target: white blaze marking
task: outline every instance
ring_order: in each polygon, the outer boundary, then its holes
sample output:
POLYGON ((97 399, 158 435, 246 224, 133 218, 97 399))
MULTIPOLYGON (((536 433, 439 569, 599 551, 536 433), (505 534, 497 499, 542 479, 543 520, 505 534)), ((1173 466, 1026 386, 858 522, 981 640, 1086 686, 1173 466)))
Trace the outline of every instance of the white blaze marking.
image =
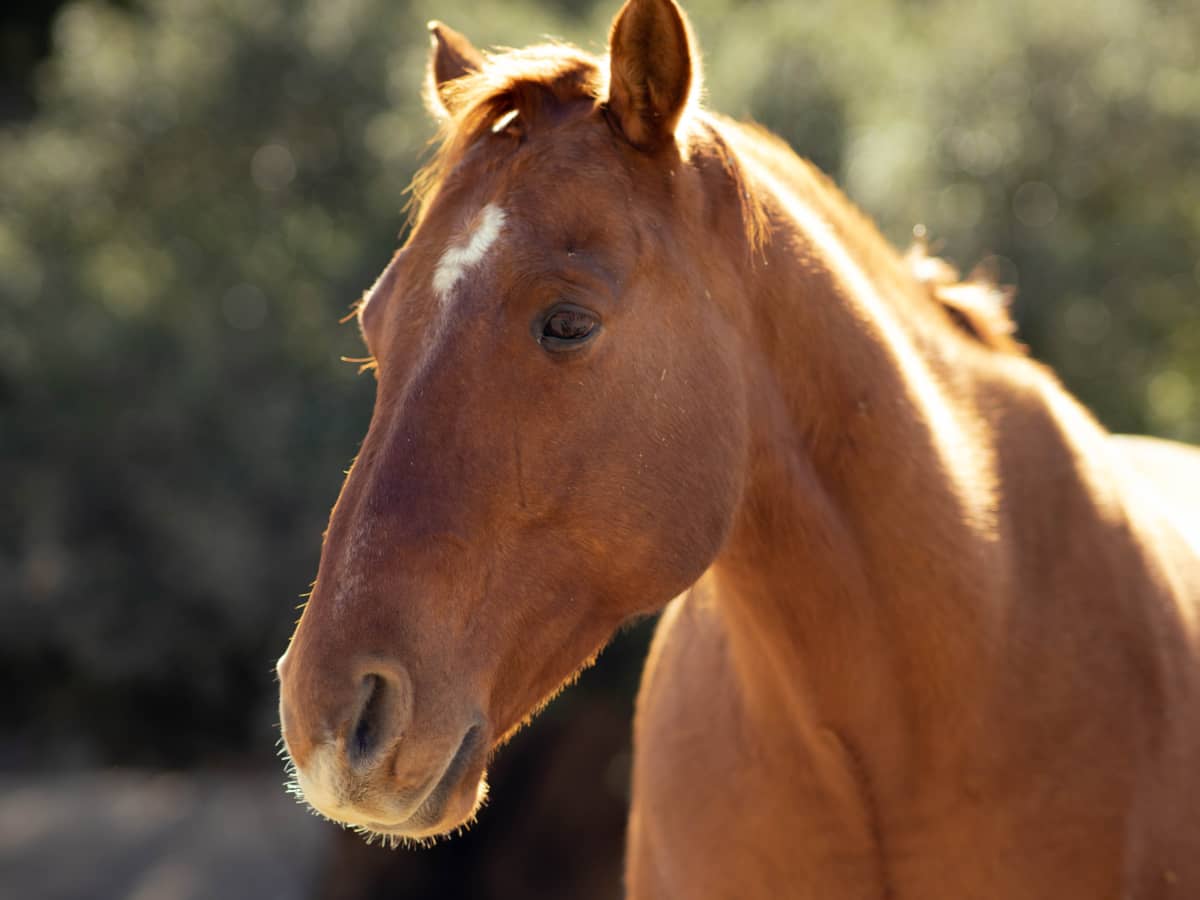
POLYGON ((466 274, 467 270, 481 261, 500 235, 506 217, 504 211, 490 203, 482 209, 477 218, 475 229, 464 244, 453 245, 445 251, 438 263, 433 276, 433 288, 441 301, 446 302, 455 286, 466 274))

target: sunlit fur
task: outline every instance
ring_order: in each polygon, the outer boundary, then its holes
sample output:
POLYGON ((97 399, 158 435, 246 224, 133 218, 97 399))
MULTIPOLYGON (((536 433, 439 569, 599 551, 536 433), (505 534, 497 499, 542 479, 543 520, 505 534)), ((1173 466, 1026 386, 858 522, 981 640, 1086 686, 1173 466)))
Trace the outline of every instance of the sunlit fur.
POLYGON ((376 836, 391 843, 452 831, 474 816, 488 755, 590 661, 622 621, 664 608, 638 699, 626 886, 630 898, 1007 900, 1200 897, 1200 450, 1164 442, 1112 437, 1014 340, 1002 290, 928 255, 921 241, 905 257, 815 169, 766 132, 703 112, 695 98, 700 70, 685 20, 672 0, 630 0, 617 16, 606 60, 556 44, 487 56, 436 23, 429 99, 442 123, 440 150, 415 184, 414 229, 358 311, 379 386, 371 424, 330 519, 317 581, 280 670, 282 728, 290 758, 349 819, 387 824, 376 836), (447 317, 433 282, 439 263, 489 204, 504 210, 504 237, 455 280, 453 317, 447 317), (562 301, 593 311, 600 324, 589 343, 565 351, 540 342, 541 322, 562 301))

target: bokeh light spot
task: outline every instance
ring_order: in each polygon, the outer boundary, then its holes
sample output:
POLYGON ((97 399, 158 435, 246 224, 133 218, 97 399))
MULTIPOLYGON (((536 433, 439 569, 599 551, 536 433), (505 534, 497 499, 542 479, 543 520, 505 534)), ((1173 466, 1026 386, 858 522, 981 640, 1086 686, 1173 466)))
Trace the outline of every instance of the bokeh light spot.
POLYGON ((951 138, 953 151, 959 167, 964 171, 979 177, 991 175, 1007 161, 1007 152, 995 135, 983 129, 955 131, 951 138))
POLYGON ((1153 417, 1159 422, 1168 423, 1184 420, 1190 416, 1194 403, 1194 391, 1190 379, 1183 373, 1173 368, 1157 373, 1147 385, 1147 400, 1153 417))
POLYGON ((1014 214, 1021 223, 1029 227, 1039 228, 1051 224, 1057 216, 1059 204, 1056 192, 1050 185, 1040 181, 1031 181, 1023 184, 1016 190, 1012 202, 1014 214))
POLYGON ((288 147, 278 143, 270 143, 259 148, 252 157, 251 168, 252 176, 255 183, 261 190, 272 193, 285 190, 295 177, 297 169, 294 158, 288 147))

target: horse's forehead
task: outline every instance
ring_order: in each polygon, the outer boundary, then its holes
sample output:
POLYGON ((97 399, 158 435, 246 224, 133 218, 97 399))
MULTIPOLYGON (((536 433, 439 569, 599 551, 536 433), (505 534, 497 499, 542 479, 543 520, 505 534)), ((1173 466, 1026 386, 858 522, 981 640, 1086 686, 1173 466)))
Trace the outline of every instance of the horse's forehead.
POLYGON ((497 202, 488 202, 471 217, 466 228, 452 236, 450 241, 441 251, 432 273, 432 288, 437 299, 443 303, 449 302, 458 286, 469 272, 485 265, 501 240, 508 218, 508 212, 497 202))
POLYGON ((624 235, 618 221, 628 220, 630 191, 615 160, 602 159, 603 140, 588 127, 567 127, 534 153, 497 166, 497 159, 479 153, 458 168, 442 187, 425 220, 414 234, 403 281, 411 288, 429 292, 437 308, 453 306, 470 287, 507 272, 550 268, 557 248, 580 245, 608 256, 619 255, 624 235))

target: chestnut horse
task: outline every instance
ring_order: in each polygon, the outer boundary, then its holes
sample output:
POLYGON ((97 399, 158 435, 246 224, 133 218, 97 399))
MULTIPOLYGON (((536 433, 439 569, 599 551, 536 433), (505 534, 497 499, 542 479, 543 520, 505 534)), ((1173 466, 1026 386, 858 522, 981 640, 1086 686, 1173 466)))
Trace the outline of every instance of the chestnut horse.
POLYGON ((958 283, 946 264, 917 251, 904 258, 819 174, 773 137, 698 108, 698 63, 686 21, 673 0, 629 0, 617 15, 603 60, 558 45, 487 55, 435 22, 429 97, 443 124, 442 149, 418 181, 414 230, 360 304, 360 324, 379 379, 374 416, 328 524, 316 585, 280 667, 282 728, 302 796, 325 816, 386 837, 419 839, 453 830, 477 812, 488 755, 590 661, 623 621, 664 608, 638 700, 626 891, 634 898, 914 898, 918 900, 1200 898, 1200 451, 1161 441, 1113 438, 1009 338, 1007 316, 987 283, 958 283))

